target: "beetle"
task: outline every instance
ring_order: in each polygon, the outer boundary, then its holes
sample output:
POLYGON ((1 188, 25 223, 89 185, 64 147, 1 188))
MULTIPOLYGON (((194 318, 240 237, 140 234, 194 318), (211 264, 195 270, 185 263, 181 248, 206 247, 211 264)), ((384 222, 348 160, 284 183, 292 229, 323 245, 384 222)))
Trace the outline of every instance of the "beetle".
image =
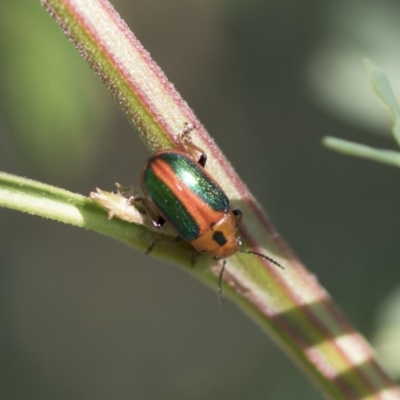
MULTIPOLYGON (((146 160, 143 166, 141 174, 141 184, 144 196, 132 200, 140 201, 156 227, 161 227, 165 222, 169 222, 178 234, 178 240, 189 241, 196 253, 209 253, 215 260, 224 260, 219 277, 219 292, 221 292, 222 277, 226 262, 226 258, 237 252, 252 254, 265 259, 283 269, 281 264, 270 257, 256 252, 241 249, 242 242, 238 232, 242 214, 241 210, 231 208, 227 196, 221 187, 205 168, 207 157, 203 151, 191 142, 188 134, 195 128, 192 124, 187 124, 181 136, 181 141, 185 150, 170 149, 157 151, 146 160), (196 151, 200 153, 200 158, 196 160, 195 155, 196 151)), ((148 254, 159 239, 155 238, 151 243, 147 251, 148 254)))

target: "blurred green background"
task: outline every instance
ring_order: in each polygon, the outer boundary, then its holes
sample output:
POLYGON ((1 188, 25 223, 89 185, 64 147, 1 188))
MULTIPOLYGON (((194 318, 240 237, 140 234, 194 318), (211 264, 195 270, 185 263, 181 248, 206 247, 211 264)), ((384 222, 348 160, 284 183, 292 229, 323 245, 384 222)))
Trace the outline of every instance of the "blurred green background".
MULTIPOLYGON (((382 147, 396 148, 390 136, 390 120, 369 87, 361 63, 365 56, 387 72, 394 87, 400 88, 400 4, 397 0, 353 1, 282 1, 119 0, 112 3, 193 109, 247 183, 287 241, 335 299, 359 330, 391 356, 385 361, 395 376, 400 376, 399 324, 399 248, 400 228, 396 214, 400 195, 398 170, 364 160, 341 156, 320 146, 321 138, 327 134, 382 147)), ((0 399, 124 399, 322 399, 307 379, 261 330, 231 303, 219 308, 215 294, 179 269, 133 251, 119 243, 93 233, 0 208, 0 399)), ((85 194, 97 187, 112 191, 115 182, 139 186, 140 167, 149 154, 113 100, 37 0, 0 1, 0 169, 85 194)))

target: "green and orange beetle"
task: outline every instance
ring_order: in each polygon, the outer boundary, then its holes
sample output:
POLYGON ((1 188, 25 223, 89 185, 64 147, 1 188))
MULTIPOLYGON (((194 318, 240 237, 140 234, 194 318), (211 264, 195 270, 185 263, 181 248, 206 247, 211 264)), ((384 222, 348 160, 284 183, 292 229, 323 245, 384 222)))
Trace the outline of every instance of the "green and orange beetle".
MULTIPOLYGON (((178 239, 190 242, 196 252, 210 254, 217 260, 224 260, 220 275, 219 284, 220 290, 223 271, 225 266, 225 259, 238 251, 259 256, 282 268, 278 262, 271 258, 262 254, 241 249, 241 240, 238 231, 242 215, 240 210, 230 208, 229 199, 220 186, 205 169, 207 158, 206 154, 199 148, 191 143, 187 135, 194 129, 193 125, 187 124, 181 136, 183 145, 188 151, 176 150, 160 150, 147 159, 142 169, 141 178, 141 184, 145 197, 132 200, 141 201, 147 213, 151 216, 154 226, 161 227, 166 221, 171 224, 178 234, 178 239), (195 150, 200 153, 200 158, 196 161, 194 154, 195 150)), ((154 241, 148 249, 149 253, 154 245, 154 241)))

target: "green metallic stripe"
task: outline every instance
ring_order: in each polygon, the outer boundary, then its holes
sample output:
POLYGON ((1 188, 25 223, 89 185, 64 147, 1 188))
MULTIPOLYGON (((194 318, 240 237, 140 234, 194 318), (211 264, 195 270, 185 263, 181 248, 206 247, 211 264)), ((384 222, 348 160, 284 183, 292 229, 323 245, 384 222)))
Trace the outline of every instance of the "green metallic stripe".
POLYGON ((199 197, 203 203, 205 203, 215 211, 222 212, 227 212, 229 208, 229 201, 226 195, 223 191, 205 172, 202 167, 186 156, 175 152, 167 152, 159 155, 159 157, 167 163, 175 172, 185 187, 187 187, 199 197))
POLYGON ((161 181, 151 168, 151 160, 150 158, 148 166, 144 171, 143 182, 145 186, 147 195, 151 200, 157 209, 161 212, 163 217, 174 226, 178 233, 184 240, 191 241, 195 239, 199 236, 199 226, 186 209, 166 185, 161 181))

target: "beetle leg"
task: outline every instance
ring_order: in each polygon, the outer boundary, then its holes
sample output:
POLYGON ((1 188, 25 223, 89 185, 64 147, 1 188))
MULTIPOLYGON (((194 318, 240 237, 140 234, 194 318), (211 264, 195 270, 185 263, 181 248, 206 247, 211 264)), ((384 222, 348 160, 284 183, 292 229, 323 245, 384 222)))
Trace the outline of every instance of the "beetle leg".
MULTIPOLYGON (((207 155, 204 153, 202 153, 198 161, 198 162, 202 167, 206 167, 205 166, 207 159, 207 155)), ((199 150, 200 152, 200 149, 199 150)))
POLYGON ((197 128, 196 126, 190 123, 185 122, 184 125, 184 129, 181 134, 181 139, 185 140, 185 136, 189 138, 190 141, 190 135, 189 137, 190 132, 191 132, 197 128))
MULTIPOLYGON (((194 268, 197 256, 199 254, 193 246, 191 249, 190 263, 191 261, 191 267, 194 268)), ((183 239, 182 237, 178 235, 175 239, 175 243, 177 243, 177 244, 183 241, 183 239)))
POLYGON ((224 299, 222 290, 223 274, 225 270, 226 262, 226 261, 224 258, 222 261, 222 267, 219 274, 218 281, 218 301, 221 306, 225 305, 224 304, 224 299))
POLYGON ((182 143, 186 148, 192 156, 192 157, 196 159, 196 152, 200 153, 200 157, 197 162, 204 168, 207 160, 207 156, 205 152, 199 147, 192 143, 190 133, 197 128, 193 125, 189 123, 185 123, 185 127, 183 131, 180 136, 180 139, 182 143))
POLYGON ((128 200, 129 204, 134 205, 141 211, 140 209, 151 219, 153 226, 157 228, 161 228, 164 224, 165 223, 165 219, 161 216, 154 212, 153 208, 151 204, 146 197, 137 197, 131 196, 128 200))
POLYGON ((191 255, 190 259, 191 263, 191 267, 194 268, 197 256, 199 254, 193 246, 191 250, 191 255))
POLYGON ((175 238, 176 239, 168 238, 163 236, 157 235, 151 241, 145 253, 147 256, 153 250, 156 244, 162 241, 172 243, 170 242, 177 243, 181 240, 178 240, 179 237, 175 238))
POLYGON ((151 241, 145 253, 147 255, 152 252, 156 244, 163 241, 164 242, 173 242, 173 239, 169 239, 165 237, 158 235, 151 240, 151 241))
POLYGON ((164 242, 175 243, 177 244, 184 240, 179 236, 175 237, 174 239, 158 235, 151 240, 151 241, 145 253, 147 256, 153 250, 156 244, 162 241, 164 242))
POLYGON ((152 251, 157 243, 158 242, 161 240, 159 236, 155 236, 151 241, 145 253, 147 256, 151 251, 152 253, 152 251))
POLYGON ((128 186, 122 186, 122 185, 118 183, 114 184, 116 185, 117 192, 120 196, 130 199, 128 198, 134 197, 137 191, 132 185, 128 186))
POLYGON ((239 223, 242 219, 242 215, 243 217, 242 211, 238 209, 235 209, 231 211, 233 212, 233 213, 236 217, 239 223))

